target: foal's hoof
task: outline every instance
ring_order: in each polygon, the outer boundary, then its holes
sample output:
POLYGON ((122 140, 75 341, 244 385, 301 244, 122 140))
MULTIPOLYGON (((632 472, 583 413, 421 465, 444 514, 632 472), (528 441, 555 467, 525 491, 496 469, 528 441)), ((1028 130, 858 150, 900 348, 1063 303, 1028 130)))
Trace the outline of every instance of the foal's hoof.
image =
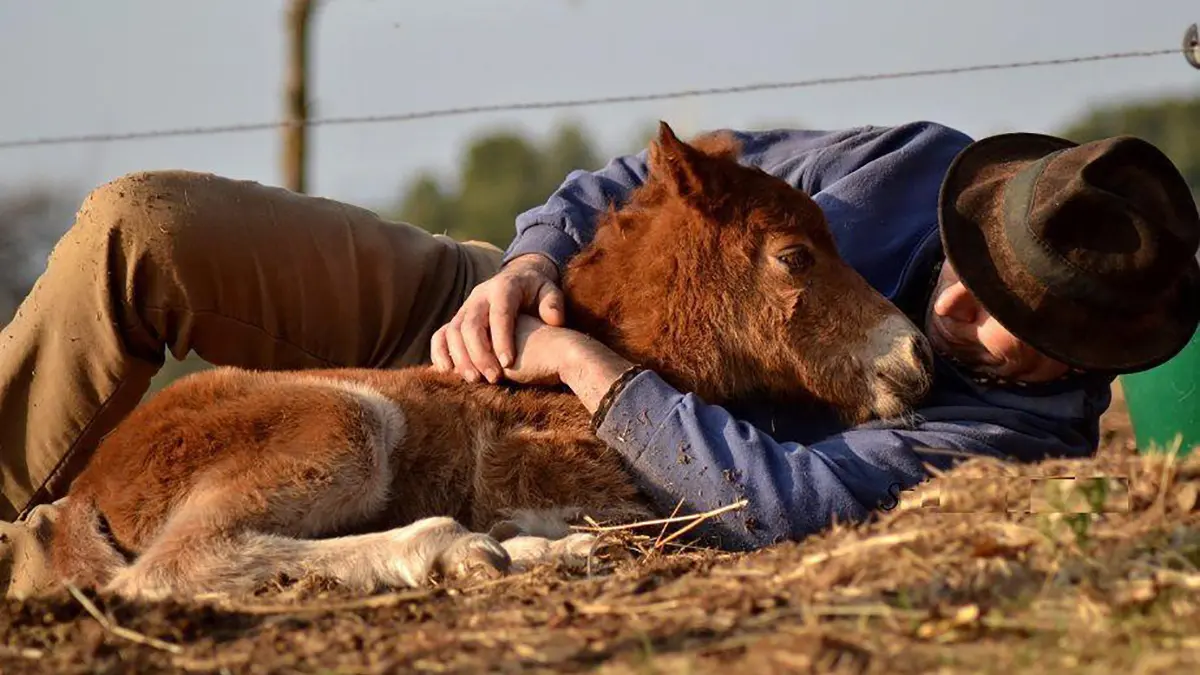
POLYGON ((591 533, 574 533, 558 539, 530 536, 517 536, 503 542, 503 546, 508 552, 512 561, 512 572, 525 572, 542 565, 561 565, 567 569, 585 571, 599 563, 609 561, 625 550, 619 544, 591 533))
POLYGON ((471 533, 460 537, 440 554, 436 562, 436 569, 444 579, 453 581, 498 579, 508 573, 511 565, 511 560, 507 551, 493 537, 479 533, 471 533))
POLYGON ((568 568, 579 570, 587 570, 589 566, 612 561, 628 554, 625 548, 616 540, 587 533, 580 533, 571 535, 556 543, 558 559, 568 568))

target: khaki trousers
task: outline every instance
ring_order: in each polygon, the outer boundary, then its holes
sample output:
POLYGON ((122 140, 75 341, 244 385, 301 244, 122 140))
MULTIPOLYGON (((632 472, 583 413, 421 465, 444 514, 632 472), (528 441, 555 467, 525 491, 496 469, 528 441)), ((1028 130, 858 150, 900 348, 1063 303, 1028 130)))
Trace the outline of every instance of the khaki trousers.
POLYGON ((181 170, 130 174, 98 188, 84 202, 72 227, 51 252, 46 270, 0 336, 0 581, 9 596, 23 596, 45 583, 45 544, 55 517, 55 507, 101 438, 140 401, 169 352, 182 360, 191 350, 210 363, 260 369, 299 369, 336 366, 388 368, 428 362, 431 333, 451 318, 473 287, 499 270, 502 252, 488 243, 455 241, 408 224, 388 221, 365 209, 250 182, 181 170))

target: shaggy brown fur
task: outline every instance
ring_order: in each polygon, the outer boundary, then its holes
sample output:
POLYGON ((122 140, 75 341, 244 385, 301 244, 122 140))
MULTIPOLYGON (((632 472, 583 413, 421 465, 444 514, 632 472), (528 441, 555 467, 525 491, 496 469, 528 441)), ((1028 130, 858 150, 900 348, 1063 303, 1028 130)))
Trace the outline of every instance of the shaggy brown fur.
MULTIPOLYGON (((176 593, 249 590, 278 574, 319 574, 362 587, 420 585, 432 574, 494 573, 586 548, 590 538, 566 534, 565 519, 582 511, 610 521, 651 515, 617 456, 590 432, 588 412, 573 395, 562 391, 465 383, 459 376, 421 367, 392 371, 366 370, 254 372, 225 368, 181 378, 135 411, 106 437, 71 489, 54 544, 54 562, 61 579, 149 599, 176 593)), ((832 405, 850 421, 900 413, 926 392, 929 382, 928 349, 916 328, 839 258, 821 211, 809 197, 760 171, 737 165, 731 140, 712 136, 689 146, 663 124, 650 152, 648 183, 600 223, 594 243, 572 261, 564 281, 571 321, 635 362, 654 368, 667 380, 716 404, 758 397, 832 405)))

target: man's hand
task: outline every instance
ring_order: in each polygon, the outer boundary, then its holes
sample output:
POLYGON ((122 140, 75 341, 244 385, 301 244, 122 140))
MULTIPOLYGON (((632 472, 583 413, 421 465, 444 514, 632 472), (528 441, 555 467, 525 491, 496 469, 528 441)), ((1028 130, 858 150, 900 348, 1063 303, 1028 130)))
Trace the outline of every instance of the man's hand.
POLYGON ((513 260, 492 278, 477 286, 471 293, 452 319, 434 333, 431 343, 431 357, 435 368, 444 371, 454 370, 471 382, 478 381, 481 375, 494 384, 498 381, 503 369, 513 366, 516 355, 516 326, 518 313, 538 314, 542 323, 552 327, 565 325, 564 293, 560 290, 557 268, 549 259, 537 254, 529 254, 513 260))
POLYGON ((600 343, 582 333, 563 327, 551 326, 531 316, 522 314, 516 319, 516 356, 514 365, 503 370, 504 377, 520 384, 551 385, 566 384, 578 397, 590 413, 595 411, 604 395, 620 375, 633 364, 600 343))
POLYGON ((562 383, 562 372, 570 357, 574 346, 583 336, 575 331, 563 327, 551 326, 527 314, 517 316, 514 333, 516 353, 513 364, 503 369, 503 376, 507 379, 520 384, 545 385, 550 386, 562 383))

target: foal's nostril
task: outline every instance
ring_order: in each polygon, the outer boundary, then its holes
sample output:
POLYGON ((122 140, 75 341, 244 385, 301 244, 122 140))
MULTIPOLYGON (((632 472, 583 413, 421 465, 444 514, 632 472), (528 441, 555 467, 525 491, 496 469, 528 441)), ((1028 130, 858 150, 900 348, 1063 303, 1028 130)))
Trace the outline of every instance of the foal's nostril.
POLYGON ((911 323, 901 319, 893 319, 881 325, 873 337, 874 354, 873 367, 875 401, 873 407, 875 413, 883 417, 895 416, 912 407, 927 394, 933 379, 933 352, 927 340, 911 323))

